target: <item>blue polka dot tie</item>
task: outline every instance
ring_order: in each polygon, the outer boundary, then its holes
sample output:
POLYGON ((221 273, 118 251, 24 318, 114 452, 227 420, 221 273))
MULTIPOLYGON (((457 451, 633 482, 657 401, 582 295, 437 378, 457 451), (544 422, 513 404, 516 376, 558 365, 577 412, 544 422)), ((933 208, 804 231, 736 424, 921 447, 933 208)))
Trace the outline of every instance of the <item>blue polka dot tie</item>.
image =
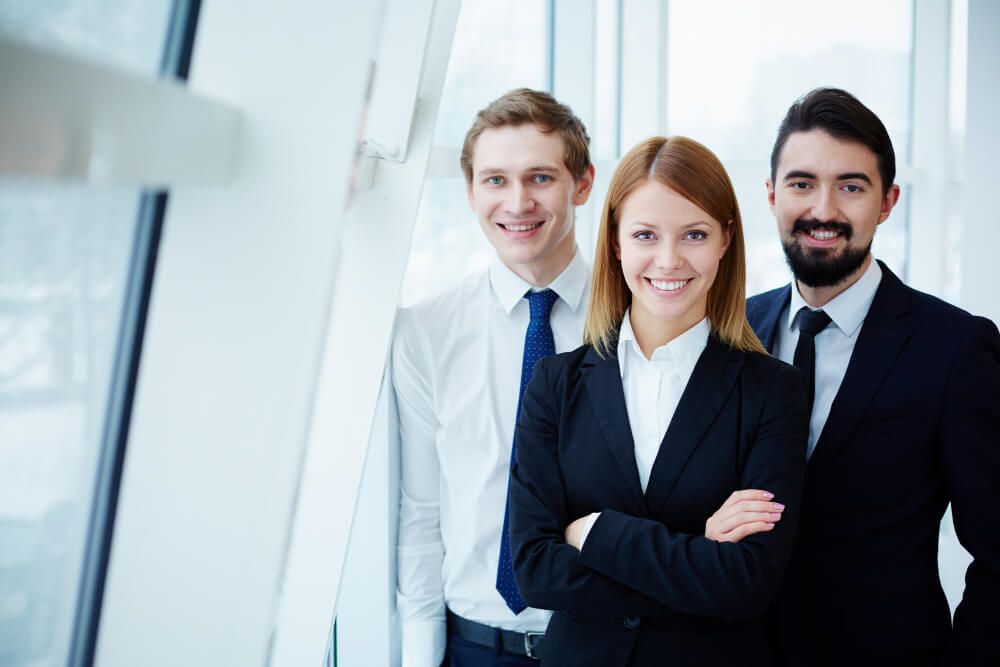
MULTIPOLYGON (((520 389, 517 406, 517 415, 520 414, 522 398, 526 387, 532 376, 535 365, 539 359, 555 353, 554 339, 549 318, 553 306, 559 295, 551 290, 547 289, 539 292, 529 292, 524 296, 529 300, 530 312, 530 321, 527 328, 524 346, 520 389)), ((509 501, 505 507, 496 584, 496 588, 510 609, 517 615, 527 607, 517 588, 513 575, 509 531, 509 501)), ((512 447, 510 466, 512 470, 516 455, 516 435, 512 447)))

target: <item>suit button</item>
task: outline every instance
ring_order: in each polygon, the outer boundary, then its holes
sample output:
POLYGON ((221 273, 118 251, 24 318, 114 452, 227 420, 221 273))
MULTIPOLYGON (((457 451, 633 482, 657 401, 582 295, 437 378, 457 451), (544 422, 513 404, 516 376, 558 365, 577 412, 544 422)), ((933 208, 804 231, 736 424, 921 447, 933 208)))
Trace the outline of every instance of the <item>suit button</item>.
POLYGON ((636 617, 625 617, 623 621, 624 626, 629 629, 634 629, 638 627, 640 623, 640 618, 636 617))

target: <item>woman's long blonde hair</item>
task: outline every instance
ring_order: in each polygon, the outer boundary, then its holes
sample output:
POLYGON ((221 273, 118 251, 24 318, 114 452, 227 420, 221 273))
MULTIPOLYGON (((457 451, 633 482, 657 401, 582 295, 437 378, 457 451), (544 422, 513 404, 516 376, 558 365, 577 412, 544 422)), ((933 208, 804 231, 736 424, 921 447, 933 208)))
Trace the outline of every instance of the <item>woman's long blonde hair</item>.
POLYGON ((720 262, 715 280, 708 293, 706 312, 713 334, 726 344, 743 351, 766 352, 747 320, 745 314, 746 261, 741 218, 733 186, 721 162, 709 149, 694 140, 681 136, 650 138, 640 143, 625 155, 614 173, 603 207, 593 270, 592 285, 584 333, 584 342, 593 345, 602 357, 612 356, 620 325, 631 300, 631 293, 626 283, 616 251, 619 217, 624 201, 637 188, 652 178, 674 190, 706 212, 728 229, 730 236, 729 246, 720 262))

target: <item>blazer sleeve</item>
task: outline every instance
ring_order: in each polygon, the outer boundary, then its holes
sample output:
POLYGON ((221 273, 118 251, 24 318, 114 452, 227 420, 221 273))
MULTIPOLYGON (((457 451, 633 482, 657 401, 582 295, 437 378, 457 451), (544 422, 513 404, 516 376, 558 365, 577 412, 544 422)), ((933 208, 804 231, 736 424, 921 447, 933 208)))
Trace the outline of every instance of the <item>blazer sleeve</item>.
POLYGON ((522 408, 516 427, 516 461, 511 474, 509 491, 512 562, 519 591, 527 604, 536 608, 566 611, 583 615, 644 616, 672 611, 665 605, 634 587, 630 587, 580 563, 578 550, 564 541, 565 527, 580 516, 570 516, 558 455, 558 397, 550 383, 547 358, 538 363, 522 398, 522 408))
POLYGON ((1000 534, 997 530, 996 509, 1000 504, 1000 336, 995 325, 987 319, 977 317, 975 331, 968 344, 958 346, 959 352, 947 382, 941 432, 941 450, 957 537, 974 559, 968 568, 963 598, 955 613, 951 648, 953 664, 982 664, 976 661, 990 656, 989 664, 1000 664, 1000 645, 995 641, 1000 629, 1000 616, 997 612, 997 602, 1000 598, 1000 534))
POLYGON ((740 487, 771 490, 786 506, 783 517, 773 530, 752 535, 737 543, 713 541, 703 536, 676 532, 658 521, 643 519, 612 510, 601 511, 580 553, 580 563, 634 589, 639 590, 683 613, 737 621, 763 615, 775 595, 792 550, 803 480, 809 415, 800 373, 784 363, 759 391, 767 393, 757 423, 742 426, 752 436, 740 487))

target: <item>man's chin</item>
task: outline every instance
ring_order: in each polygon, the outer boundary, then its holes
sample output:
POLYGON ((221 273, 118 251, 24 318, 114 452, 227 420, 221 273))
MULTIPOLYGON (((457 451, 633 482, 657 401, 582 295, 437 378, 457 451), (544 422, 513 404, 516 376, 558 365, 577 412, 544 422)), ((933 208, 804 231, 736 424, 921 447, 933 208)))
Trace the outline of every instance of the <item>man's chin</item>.
POLYGON ((819 248, 796 242, 790 244, 782 243, 788 265, 797 281, 811 288, 833 287, 842 283, 862 267, 870 252, 870 244, 864 248, 842 248, 839 253, 833 248, 819 248))

